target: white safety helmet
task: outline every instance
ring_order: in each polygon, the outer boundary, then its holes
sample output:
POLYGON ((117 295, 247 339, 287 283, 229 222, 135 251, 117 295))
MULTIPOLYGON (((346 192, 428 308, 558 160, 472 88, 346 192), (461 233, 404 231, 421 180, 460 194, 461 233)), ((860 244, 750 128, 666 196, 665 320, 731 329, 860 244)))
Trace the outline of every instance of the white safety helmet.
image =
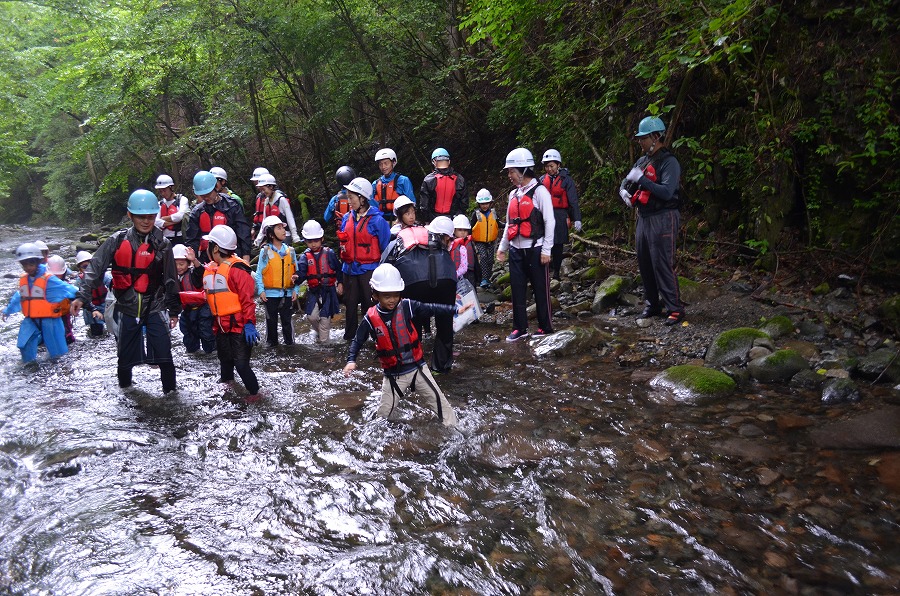
POLYGON ((357 177, 343 187, 347 190, 363 196, 367 201, 371 200, 373 192, 372 183, 366 179, 361 177, 357 177))
POLYGON ((389 148, 382 148, 376 152, 375 157, 375 161, 376 163, 384 159, 389 159, 393 161, 394 165, 398 164, 397 163, 397 157, 395 151, 389 148))
POLYGON ((258 167, 254 169, 254 170, 250 180, 254 182, 258 181, 261 176, 265 174, 269 174, 269 172, 266 168, 262 167, 258 167))
POLYGON ((25 243, 16 248, 16 261, 23 261, 31 259, 43 260, 43 256, 39 247, 34 243, 25 243))
POLYGON ((438 216, 433 219, 431 223, 426 226, 426 227, 429 232, 441 235, 452 236, 454 235, 454 225, 452 220, 446 216, 438 216))
POLYGON ((261 175, 257 181, 256 187, 260 187, 269 185, 276 186, 276 180, 274 176, 270 173, 266 173, 261 175))
POLYGON ((172 177, 166 174, 161 174, 156 180, 155 189, 161 189, 169 187, 174 185, 174 181, 172 177))
POLYGON ((324 234, 324 231, 321 225, 315 220, 310 220, 305 222, 300 233, 305 240, 314 240, 323 238, 324 234))
POLYGON ((404 195, 400 195, 394 202, 393 207, 393 212, 395 216, 399 216, 399 213, 402 208, 411 205, 415 205, 415 203, 408 197, 404 195))
POLYGON ((226 181, 228 180, 227 173, 223 168, 217 166, 215 167, 211 167, 209 171, 211 173, 218 179, 221 179, 226 181))
POLYGON ((488 203, 493 201, 493 198, 489 190, 484 187, 477 192, 476 197, 476 203, 488 203))
POLYGON ((229 226, 220 224, 213 227, 207 235, 202 236, 202 239, 214 243, 222 249, 232 251, 237 249, 237 238, 233 229, 229 226))
POLYGON ((75 257, 75 265, 79 265, 83 263, 92 259, 92 254, 86 251, 82 250, 77 253, 75 257))
POLYGON ((68 269, 64 258, 59 255, 52 255, 48 258, 47 265, 47 272, 53 275, 62 275, 66 273, 68 269))
POLYGON ((532 153, 527 148, 516 148, 507 155, 504 168, 509 168, 513 167, 518 168, 533 167, 535 164, 532 153))
POLYGON ((38 248, 41 251, 49 251, 49 247, 48 246, 44 241, 41 240, 37 240, 33 242, 38 248))
POLYGON ((268 228, 273 227, 280 224, 284 225, 285 223, 279 216, 269 215, 261 222, 261 227, 265 233, 268 228))
POLYGON ((555 149, 548 149, 544 154, 542 158, 542 163, 546 163, 552 161, 560 163, 562 162, 560 153, 555 149))
POLYGON ((400 273, 394 265, 385 263, 380 265, 374 270, 370 280, 370 286, 373 290, 381 292, 402 292, 405 288, 405 283, 400 273))
POLYGON ((471 224, 468 219, 464 214, 458 214, 452 219, 453 223, 454 229, 471 229, 471 224))
POLYGON ((172 247, 172 253, 174 259, 187 259, 187 247, 182 244, 177 244, 172 247))

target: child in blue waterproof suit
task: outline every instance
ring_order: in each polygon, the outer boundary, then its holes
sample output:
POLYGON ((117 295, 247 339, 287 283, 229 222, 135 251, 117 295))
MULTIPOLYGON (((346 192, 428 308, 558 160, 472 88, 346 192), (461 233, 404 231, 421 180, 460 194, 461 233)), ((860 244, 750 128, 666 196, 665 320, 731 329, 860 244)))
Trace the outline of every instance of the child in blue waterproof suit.
POLYGON ((38 345, 44 343, 51 358, 57 358, 68 353, 63 316, 68 315, 59 303, 75 297, 77 288, 53 275, 47 273, 40 247, 31 243, 25 243, 16 250, 16 257, 24 272, 19 281, 18 290, 12 297, 1 318, 5 321, 9 315, 21 311, 25 316, 20 326, 17 343, 24 363, 36 362, 38 345))

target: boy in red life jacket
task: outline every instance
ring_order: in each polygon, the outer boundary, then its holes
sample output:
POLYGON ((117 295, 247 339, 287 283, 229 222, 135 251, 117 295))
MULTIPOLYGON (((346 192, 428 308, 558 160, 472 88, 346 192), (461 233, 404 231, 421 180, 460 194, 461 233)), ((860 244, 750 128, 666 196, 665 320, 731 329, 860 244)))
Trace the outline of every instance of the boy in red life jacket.
POLYGON ((566 168, 561 167, 561 154, 555 149, 549 149, 544 154, 542 160, 545 172, 538 181, 550 192, 556 222, 550 268, 552 276, 558 279, 563 255, 563 249, 569 238, 568 230, 571 225, 575 232, 581 232, 582 228, 581 216, 576 187, 566 168))
POLYGON ((278 322, 281 321, 284 345, 294 345, 293 324, 292 320, 293 308, 298 296, 297 257, 295 250, 286 241, 287 235, 284 223, 278 216, 270 215, 262 223, 262 232, 264 241, 261 247, 255 275, 256 285, 256 293, 265 306, 267 335, 266 342, 269 347, 278 346, 278 322))
POLYGON ((20 325, 17 342, 24 364, 36 362, 38 345, 44 343, 52 360, 67 354, 68 350, 62 317, 65 313, 62 307, 63 302, 76 296, 76 287, 47 272, 40 249, 35 243, 24 243, 16 249, 16 257, 24 272, 19 281, 18 291, 12 295, 9 305, 4 310, 2 314, 3 322, 11 314, 21 311, 25 316, 20 325))
POLYGON ((340 262, 336 254, 331 248, 323 246, 324 229, 316 220, 309 220, 303 226, 301 233, 307 246, 298 263, 298 283, 306 280, 308 286, 305 313, 311 325, 316 342, 321 343, 329 343, 332 317, 340 312, 339 296, 343 294, 343 275, 340 262))
MULTIPOLYGON (((89 335, 96 338, 102 336, 105 328, 104 316, 106 308, 106 298, 113 279, 109 272, 104 272, 103 283, 91 292, 91 300, 84 305, 83 314, 84 324, 89 327, 89 335)), ((77 287, 81 287, 85 276, 85 272, 89 266, 92 255, 86 251, 80 251, 76 254, 75 261, 77 272, 77 287)))
POLYGON ((454 231, 454 239, 451 245, 451 255, 457 268, 457 276, 459 280, 464 278, 470 282, 474 288, 477 281, 477 261, 474 249, 472 245, 471 228, 468 218, 464 215, 460 214, 453 219, 454 231))
POLYGON ((71 306, 72 313, 76 316, 84 304, 91 302, 93 291, 103 284, 103 278, 107 267, 112 266, 112 285, 116 300, 115 310, 118 323, 118 358, 117 375, 120 388, 129 388, 132 384, 132 368, 141 364, 158 365, 164 394, 176 391, 176 373, 171 353, 170 329, 176 326, 181 309, 176 272, 170 244, 155 225, 159 207, 155 195, 148 190, 138 189, 131 194, 128 201, 128 215, 133 223, 132 227, 114 234, 97 250, 85 272, 81 288, 71 306))
POLYGON ((401 197, 406 197, 415 203, 412 183, 408 177, 394 172, 398 161, 396 154, 391 148, 382 148, 376 152, 375 161, 382 175, 372 183, 373 189, 373 200, 388 222, 392 222, 396 218, 395 203, 401 197))
POLYGON ((488 189, 483 188, 478 191, 476 198, 477 207, 470 218, 472 240, 478 260, 481 277, 480 287, 485 288, 489 287, 494 261, 494 247, 499 231, 499 223, 496 212, 493 207, 493 197, 488 189))
POLYGON ((450 154, 445 148, 436 148, 432 154, 432 160, 435 170, 426 176, 421 185, 419 207, 427 223, 435 217, 442 215, 452 217, 466 211, 468 204, 468 197, 465 179, 450 166, 450 154))
POLYGON ((159 215, 156 222, 157 227, 163 230, 163 236, 173 244, 182 244, 184 240, 182 222, 189 212, 189 202, 186 196, 175 192, 173 179, 169 175, 163 174, 157 177, 155 187, 160 199, 160 205, 159 215))
POLYGON ((202 238, 208 242, 207 251, 210 262, 203 268, 195 268, 192 274, 192 281, 203 285, 214 321, 214 329, 221 374, 219 382, 228 384, 234 380, 234 371, 238 372, 249 394, 244 400, 251 404, 261 398, 258 380, 250 366, 251 348, 261 340, 255 326, 256 317, 255 280, 250 266, 234 254, 238 246, 237 234, 227 225, 218 225, 202 238))
POLYGON ((195 269, 202 270, 202 265, 191 248, 181 245, 174 245, 173 254, 179 285, 179 294, 183 310, 180 317, 179 327, 183 335, 183 341, 186 353, 192 354, 202 349, 205 354, 210 354, 216 350, 216 343, 213 327, 213 318, 201 283, 196 284, 192 278, 192 274, 195 269))
MULTIPOLYGON (((376 352, 384 370, 384 379, 382 385, 382 398, 376 416, 390 419, 394 417, 398 401, 410 387, 426 400, 427 405, 446 427, 456 427, 458 423, 455 412, 438 386, 425 361, 418 333, 412 322, 414 317, 429 317, 435 315, 443 315, 452 318, 457 311, 455 305, 424 303, 401 298, 400 294, 406 286, 398 270, 390 264, 380 264, 371 277, 372 295, 376 302, 368 311, 350 345, 348 361, 343 370, 344 376, 349 376, 357 368, 356 361, 359 351, 370 335, 375 341, 376 352)), ((460 314, 474 306, 470 304, 457 310, 460 314)))

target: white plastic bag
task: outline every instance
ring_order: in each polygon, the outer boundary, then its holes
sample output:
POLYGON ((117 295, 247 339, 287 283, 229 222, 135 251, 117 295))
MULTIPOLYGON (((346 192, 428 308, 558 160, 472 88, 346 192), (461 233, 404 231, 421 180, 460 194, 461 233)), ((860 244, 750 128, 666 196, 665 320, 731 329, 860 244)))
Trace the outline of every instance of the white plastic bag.
POLYGON ((478 319, 483 313, 474 287, 467 279, 460 279, 457 283, 456 305, 457 313, 454 315, 453 326, 454 333, 458 332, 463 328, 478 319), (469 304, 474 304, 474 307, 459 315, 458 309, 469 304))

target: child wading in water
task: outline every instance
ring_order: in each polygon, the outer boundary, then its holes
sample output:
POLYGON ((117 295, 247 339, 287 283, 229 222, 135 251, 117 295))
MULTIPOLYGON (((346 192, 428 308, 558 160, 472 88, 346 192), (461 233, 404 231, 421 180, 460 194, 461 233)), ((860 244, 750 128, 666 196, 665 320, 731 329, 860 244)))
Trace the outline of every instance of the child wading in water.
POLYGON ((323 247, 324 230, 320 224, 314 220, 309 220, 303 226, 301 233, 308 247, 304 252, 298 266, 298 284, 306 279, 309 290, 307 295, 305 312, 313 330, 317 343, 328 343, 330 336, 332 317, 340 312, 340 304, 338 296, 343 294, 343 290, 341 264, 336 253, 330 247, 323 247))
POLYGON ((268 216, 263 220, 261 234, 264 240, 260 253, 255 277, 256 281, 256 291, 266 308, 266 344, 271 347, 278 345, 278 321, 281 321, 284 345, 294 345, 294 340, 292 320, 293 305, 297 298, 297 257, 295 251, 286 241, 287 233, 284 222, 278 216, 268 216))
MULTIPOLYGON (((382 264, 374 271, 370 282, 373 298, 377 303, 368 310, 350 345, 348 361, 343 370, 344 376, 349 376, 356 367, 356 361, 359 351, 369 336, 374 337, 376 352, 384 369, 381 402, 376 416, 391 419, 399 400, 410 387, 426 399, 427 406, 436 413, 440 421, 447 427, 456 427, 458 423, 455 412, 438 386, 425 361, 418 334, 412 323, 413 317, 417 315, 428 317, 437 314, 452 317, 457 311, 455 305, 433 304, 401 299, 400 294, 406 286, 398 270, 391 264, 382 264)), ((459 309, 460 314, 471 308, 471 304, 459 309)))

